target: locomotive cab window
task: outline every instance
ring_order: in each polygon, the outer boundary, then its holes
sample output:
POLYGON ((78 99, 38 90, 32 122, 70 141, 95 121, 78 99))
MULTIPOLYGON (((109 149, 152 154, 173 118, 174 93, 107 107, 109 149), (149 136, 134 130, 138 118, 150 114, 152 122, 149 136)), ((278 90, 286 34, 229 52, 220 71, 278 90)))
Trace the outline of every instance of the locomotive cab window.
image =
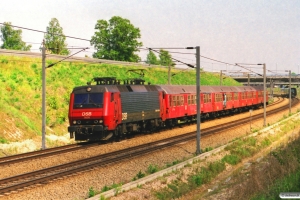
POLYGON ((85 108, 102 108, 103 106, 103 93, 87 93, 83 94, 75 94, 74 97, 74 109, 85 108))

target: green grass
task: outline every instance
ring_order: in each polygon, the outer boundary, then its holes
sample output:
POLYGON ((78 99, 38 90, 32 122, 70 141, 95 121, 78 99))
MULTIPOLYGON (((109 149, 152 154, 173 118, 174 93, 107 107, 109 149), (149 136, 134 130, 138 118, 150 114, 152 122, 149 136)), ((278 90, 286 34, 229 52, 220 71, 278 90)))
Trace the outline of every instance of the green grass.
POLYGON ((167 184, 167 187, 155 192, 155 196, 159 199, 161 200, 170 199, 175 199, 180 197, 192 190, 210 181, 220 173, 225 170, 225 163, 221 161, 211 162, 207 167, 196 168, 195 173, 188 177, 188 181, 184 182, 177 180, 172 181, 170 184, 167 184))
POLYGON ((159 170, 157 165, 152 165, 150 164, 147 169, 147 173, 150 174, 152 174, 158 171, 159 170))
POLYGON ((295 141, 294 141, 285 148, 276 150, 277 151, 272 152, 272 156, 274 156, 278 162, 282 169, 282 170, 279 169, 279 178, 276 180, 272 180, 266 188, 265 190, 253 195, 251 198, 253 200, 261 199, 259 200, 272 199, 281 199, 278 195, 282 192, 300 192, 300 156, 299 152, 300 148, 300 140, 299 138, 295 141))

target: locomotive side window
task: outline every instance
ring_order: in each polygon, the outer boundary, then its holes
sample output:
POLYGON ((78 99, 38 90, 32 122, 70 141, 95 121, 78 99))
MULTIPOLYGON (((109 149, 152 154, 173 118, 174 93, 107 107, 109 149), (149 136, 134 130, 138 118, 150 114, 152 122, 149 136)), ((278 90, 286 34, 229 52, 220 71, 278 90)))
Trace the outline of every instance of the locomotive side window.
POLYGON ((114 93, 111 93, 111 102, 115 101, 114 100, 114 93))
POLYGON ((102 108, 103 106, 103 93, 87 93, 85 94, 75 94, 74 97, 74 107, 75 109, 82 108, 102 108))

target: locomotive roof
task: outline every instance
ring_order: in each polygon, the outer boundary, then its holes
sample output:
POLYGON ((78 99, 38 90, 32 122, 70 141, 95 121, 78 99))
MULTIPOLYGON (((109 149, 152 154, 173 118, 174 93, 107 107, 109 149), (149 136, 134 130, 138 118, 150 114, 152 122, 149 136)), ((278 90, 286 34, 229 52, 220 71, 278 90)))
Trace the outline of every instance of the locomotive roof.
POLYGON ((162 90, 158 87, 154 85, 88 85, 84 86, 80 86, 73 89, 73 92, 76 93, 85 93, 89 87, 90 88, 92 89, 90 91, 91 93, 96 92, 145 92, 154 91, 158 91, 162 90))

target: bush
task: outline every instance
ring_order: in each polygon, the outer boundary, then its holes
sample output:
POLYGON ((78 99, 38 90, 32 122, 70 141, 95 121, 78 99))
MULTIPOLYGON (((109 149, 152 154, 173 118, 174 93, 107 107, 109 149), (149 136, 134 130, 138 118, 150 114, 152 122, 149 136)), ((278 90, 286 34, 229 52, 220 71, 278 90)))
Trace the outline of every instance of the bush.
POLYGON ((90 187, 89 189, 88 196, 89 198, 95 196, 96 194, 96 192, 93 187, 90 187))
POLYGON ((151 165, 151 163, 148 167, 147 172, 150 174, 152 174, 158 171, 158 166, 156 165, 151 165))
POLYGON ((240 162, 241 158, 240 158, 236 155, 235 155, 229 154, 231 155, 227 155, 222 158, 222 161, 228 163, 232 165, 235 165, 240 162))

